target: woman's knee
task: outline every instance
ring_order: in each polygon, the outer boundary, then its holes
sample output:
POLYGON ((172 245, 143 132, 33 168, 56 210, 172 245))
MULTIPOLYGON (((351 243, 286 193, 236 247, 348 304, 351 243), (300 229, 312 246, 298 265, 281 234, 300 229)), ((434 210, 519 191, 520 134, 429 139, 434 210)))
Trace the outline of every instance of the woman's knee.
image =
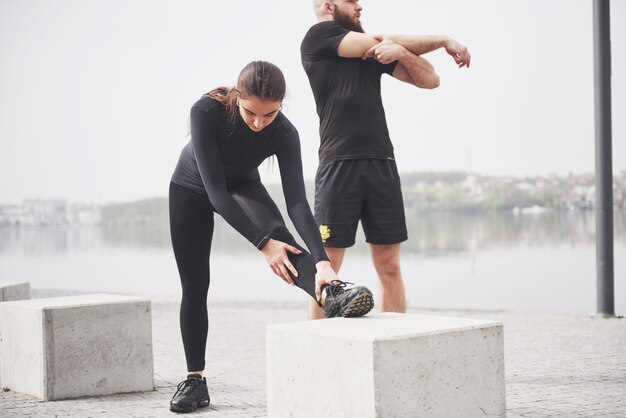
POLYGON ((196 299, 200 300, 205 299, 208 292, 208 279, 202 280, 187 279, 181 278, 181 282, 182 292, 183 298, 190 299, 196 299))

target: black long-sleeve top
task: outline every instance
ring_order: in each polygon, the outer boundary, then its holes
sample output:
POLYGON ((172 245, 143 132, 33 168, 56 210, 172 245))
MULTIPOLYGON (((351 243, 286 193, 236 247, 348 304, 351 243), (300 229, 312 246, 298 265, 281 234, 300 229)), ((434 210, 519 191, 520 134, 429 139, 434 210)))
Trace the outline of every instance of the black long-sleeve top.
POLYGON ((254 132, 247 126, 238 113, 234 127, 229 128, 224 106, 212 98, 205 96, 199 100, 192 106, 190 115, 191 139, 183 149, 172 178, 172 182, 207 195, 215 210, 234 228, 258 248, 269 231, 262 231, 256 226, 229 192, 230 188, 247 181, 260 181, 258 166, 269 156, 276 155, 278 161, 283 189, 289 216, 316 262, 328 259, 320 239, 319 232, 306 197, 303 178, 299 136, 297 130, 281 112, 272 123, 259 132, 254 132))

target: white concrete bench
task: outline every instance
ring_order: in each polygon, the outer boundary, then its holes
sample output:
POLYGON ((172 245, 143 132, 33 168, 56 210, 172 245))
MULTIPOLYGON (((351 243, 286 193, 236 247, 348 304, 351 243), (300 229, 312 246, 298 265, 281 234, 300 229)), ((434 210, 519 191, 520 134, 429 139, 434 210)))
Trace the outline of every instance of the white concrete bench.
POLYGON ((26 282, 10 282, 0 281, 0 302, 9 301, 30 299, 30 283, 26 282))
POLYGON ((384 313, 349 319, 342 318, 271 325, 267 327, 267 359, 268 417, 477 417, 506 415, 503 342, 503 328, 500 322, 460 318, 384 313))
POLYGON ((0 303, 0 372, 2 385, 16 392, 27 394, 43 400, 50 400, 153 390, 153 371, 151 313, 150 300, 141 298, 101 294, 8 302, 0 303))
MULTIPOLYGON (((0 302, 30 299, 30 282, 16 282, 0 281, 0 302)), ((1 378, 0 376, 0 386, 3 386, 1 378)), ((1 339, 1 333, 0 335, 0 341, 1 339)), ((0 368, 1 370, 1 363, 0 368)))

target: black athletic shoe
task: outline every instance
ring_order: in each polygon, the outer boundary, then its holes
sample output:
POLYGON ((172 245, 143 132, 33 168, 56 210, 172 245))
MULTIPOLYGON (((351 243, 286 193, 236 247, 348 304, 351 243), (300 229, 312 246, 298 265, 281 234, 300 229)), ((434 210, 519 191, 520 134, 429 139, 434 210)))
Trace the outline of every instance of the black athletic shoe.
POLYGON ((195 411, 199 408, 208 406, 210 402, 210 399, 206 383, 206 379, 197 374, 190 374, 185 381, 182 382, 178 385, 177 390, 170 402, 170 410, 174 412, 179 412, 186 413, 195 411))
POLYGON ((327 293, 323 308, 326 319, 340 316, 345 317, 357 317, 365 315, 372 310, 374 303, 371 291, 363 286, 359 286, 346 289, 346 285, 351 283, 334 280, 331 285, 325 287, 327 293))

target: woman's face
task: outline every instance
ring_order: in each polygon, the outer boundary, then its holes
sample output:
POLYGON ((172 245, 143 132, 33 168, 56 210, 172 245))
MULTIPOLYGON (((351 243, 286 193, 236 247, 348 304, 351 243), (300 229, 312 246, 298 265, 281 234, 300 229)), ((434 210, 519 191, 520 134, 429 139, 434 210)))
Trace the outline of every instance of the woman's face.
POLYGON ((281 109, 282 101, 275 101, 262 100, 255 96, 252 96, 248 98, 239 98, 238 103, 239 111, 242 118, 252 131, 258 132, 260 131, 273 122, 281 109))

